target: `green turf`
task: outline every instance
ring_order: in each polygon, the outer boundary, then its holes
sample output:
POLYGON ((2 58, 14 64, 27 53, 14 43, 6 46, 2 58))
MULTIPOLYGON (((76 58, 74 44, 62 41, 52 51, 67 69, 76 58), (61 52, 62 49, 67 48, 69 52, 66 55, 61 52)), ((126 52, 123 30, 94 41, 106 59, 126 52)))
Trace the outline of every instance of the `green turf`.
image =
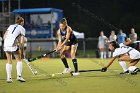
MULTIPOLYGON (((128 75, 120 75, 118 74, 122 71, 119 65, 116 60, 107 72, 93 72, 83 73, 82 72, 80 76, 70 76, 70 74, 62 75, 55 75, 55 77, 51 77, 49 74, 58 72, 57 73, 62 71, 64 67, 63 66, 60 59, 50 59, 45 61, 43 60, 38 60, 32 63, 37 69, 40 73, 38 75, 45 74, 45 76, 33 76, 26 64, 24 62, 23 72, 23 76, 26 80, 28 82, 22 83, 16 81, 16 75, 15 62, 13 62, 13 69, 12 73, 13 81, 15 82, 8 84, 10 83, 6 83, 6 75, 5 68, 6 60, 0 60, 0 93, 140 93, 140 74, 134 75, 136 76, 128 75)), ((109 59, 103 60, 92 58, 88 59, 84 58, 80 58, 78 59, 79 63, 79 69, 83 70, 86 69, 98 69, 108 63, 109 59)), ((68 59, 69 64, 72 69, 74 68, 70 59, 68 59)), ((137 66, 140 67, 139 64, 138 62, 137 66)))

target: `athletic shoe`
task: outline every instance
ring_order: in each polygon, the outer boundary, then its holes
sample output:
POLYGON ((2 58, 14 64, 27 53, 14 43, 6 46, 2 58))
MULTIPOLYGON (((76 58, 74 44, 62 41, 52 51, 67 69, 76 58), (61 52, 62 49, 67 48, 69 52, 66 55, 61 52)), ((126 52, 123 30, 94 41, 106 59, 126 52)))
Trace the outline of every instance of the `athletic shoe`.
POLYGON ((62 73, 63 74, 64 74, 68 73, 71 69, 70 66, 69 68, 65 68, 62 73))
POLYGON ((81 74, 78 72, 73 72, 72 74, 73 76, 77 76, 81 74))
POLYGON ((121 74, 129 74, 129 70, 125 71, 120 73, 121 74))
POLYGON ((24 79, 20 76, 18 76, 17 79, 17 81, 24 82, 26 82, 25 79, 24 79))
POLYGON ((7 83, 12 83, 12 81, 13 83, 12 78, 7 78, 7 83))
POLYGON ((138 68, 137 68, 133 71, 138 72, 140 72, 140 69, 138 68))
POLYGON ((140 71, 140 69, 138 68, 136 68, 132 73, 131 71, 131 75, 136 75, 138 71, 139 73, 140 71))
POLYGON ((136 75, 138 73, 136 72, 131 72, 131 75, 136 75))

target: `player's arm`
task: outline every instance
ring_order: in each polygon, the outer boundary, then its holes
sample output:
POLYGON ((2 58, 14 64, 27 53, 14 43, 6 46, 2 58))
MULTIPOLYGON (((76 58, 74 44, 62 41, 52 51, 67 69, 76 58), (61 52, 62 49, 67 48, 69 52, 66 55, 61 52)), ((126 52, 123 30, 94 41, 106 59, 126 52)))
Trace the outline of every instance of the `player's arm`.
POLYGON ((68 42, 68 41, 70 37, 71 31, 72 31, 68 26, 67 31, 66 38, 62 43, 60 46, 61 47, 68 42))
POLYGON ((130 38, 126 38, 125 42, 123 43, 126 45, 132 44, 130 43, 132 42, 130 38))
POLYGON ((107 66, 103 67, 101 71, 103 72, 107 71, 107 67, 108 69, 112 63, 113 63, 116 58, 117 57, 112 57, 112 58, 108 64, 107 66))
POLYGON ((117 57, 113 57, 110 61, 108 65, 107 64, 106 68, 110 67, 110 66, 114 61, 116 58, 117 57))
POLYGON ((61 38, 60 30, 57 31, 58 42, 57 46, 55 50, 59 50, 58 49, 60 46, 62 42, 60 41, 62 41, 61 38))
POLYGON ((6 31, 3 37, 3 39, 5 39, 8 32, 9 31, 6 31))

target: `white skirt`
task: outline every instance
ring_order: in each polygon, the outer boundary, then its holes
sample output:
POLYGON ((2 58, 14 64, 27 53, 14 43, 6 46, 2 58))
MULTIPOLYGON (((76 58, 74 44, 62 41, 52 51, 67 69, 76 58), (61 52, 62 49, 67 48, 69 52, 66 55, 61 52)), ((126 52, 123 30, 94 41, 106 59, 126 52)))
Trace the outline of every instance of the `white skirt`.
POLYGON ((140 59, 140 52, 134 49, 130 51, 129 54, 131 59, 140 59))
POLYGON ((7 52, 14 52, 18 50, 18 47, 16 46, 12 46, 14 47, 4 47, 4 51, 7 52))

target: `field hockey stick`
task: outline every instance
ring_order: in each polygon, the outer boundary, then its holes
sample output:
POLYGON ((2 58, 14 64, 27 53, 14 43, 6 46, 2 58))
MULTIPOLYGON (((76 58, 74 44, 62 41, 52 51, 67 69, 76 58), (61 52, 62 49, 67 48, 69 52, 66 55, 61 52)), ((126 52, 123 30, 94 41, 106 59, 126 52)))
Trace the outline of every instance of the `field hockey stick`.
POLYGON ((95 70, 79 70, 79 72, 88 72, 97 71, 101 71, 101 69, 97 69, 95 70))
POLYGON ((27 59, 23 59, 25 63, 26 63, 33 75, 37 75, 37 73, 38 73, 36 69, 32 67, 32 66, 27 59))
POLYGON ((41 55, 34 58, 31 58, 27 60, 30 62, 31 62, 38 59, 42 58, 56 51, 57 50, 52 50, 54 51, 51 51, 47 53, 41 55))
MULTIPOLYGON (((101 71, 101 69, 97 69, 95 70, 79 70, 79 72, 90 72, 97 71, 101 71)), ((74 71, 71 71, 72 74, 74 71)))

